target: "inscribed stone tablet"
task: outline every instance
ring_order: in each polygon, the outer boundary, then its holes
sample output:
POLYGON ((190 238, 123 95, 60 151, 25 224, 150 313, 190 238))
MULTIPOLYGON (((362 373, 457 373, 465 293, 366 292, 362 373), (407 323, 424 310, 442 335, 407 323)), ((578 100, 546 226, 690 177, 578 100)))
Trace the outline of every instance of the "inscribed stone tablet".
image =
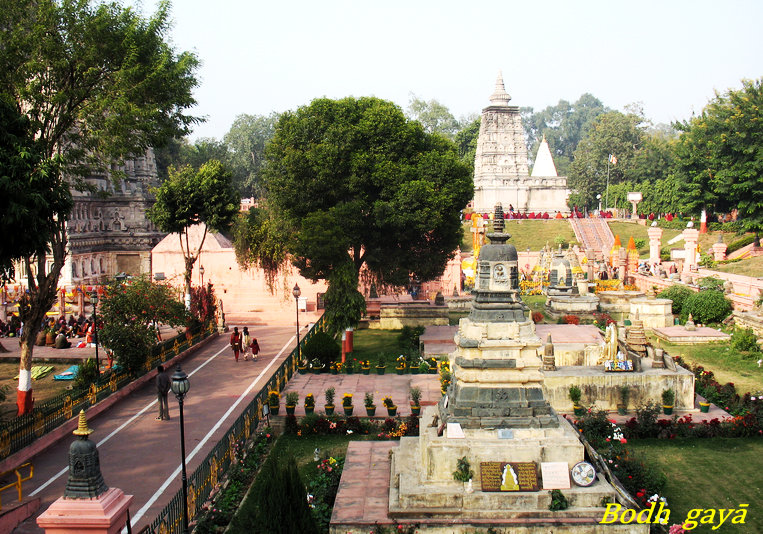
POLYGON ((446 438, 451 439, 464 439, 465 435, 461 426, 459 423, 447 423, 447 431, 446 438))
POLYGON ((535 462, 520 462, 516 463, 498 462, 482 462, 480 465, 481 470, 482 492, 494 491, 539 491, 539 487, 537 473, 537 467, 535 462))
POLYGON ((567 462, 541 462, 541 472, 543 487, 544 490, 559 489, 570 489, 571 486, 569 474, 569 470, 567 462))
POLYGON ((513 430, 511 429, 498 429, 498 439, 513 439, 513 430))

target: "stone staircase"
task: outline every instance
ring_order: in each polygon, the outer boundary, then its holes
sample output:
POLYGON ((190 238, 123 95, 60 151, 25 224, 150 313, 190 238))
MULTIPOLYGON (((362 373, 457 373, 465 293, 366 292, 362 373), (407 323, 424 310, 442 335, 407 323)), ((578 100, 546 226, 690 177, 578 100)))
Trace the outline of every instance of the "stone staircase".
POLYGON ((606 258, 614 243, 614 237, 607 223, 606 219, 598 218, 571 218, 569 220, 577 239, 582 245, 582 250, 593 250, 595 259, 602 260, 606 258))

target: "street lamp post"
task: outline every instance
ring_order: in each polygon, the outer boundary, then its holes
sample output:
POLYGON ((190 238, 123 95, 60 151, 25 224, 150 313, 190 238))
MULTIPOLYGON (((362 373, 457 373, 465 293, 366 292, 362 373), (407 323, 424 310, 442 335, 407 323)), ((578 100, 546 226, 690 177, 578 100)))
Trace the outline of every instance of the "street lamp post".
POLYGON ((100 376, 100 365, 99 361, 98 340, 98 332, 97 309, 98 297, 97 290, 93 290, 91 294, 91 301, 93 304, 93 322, 95 351, 95 358, 96 362, 97 376, 100 376))
POLYGON ((205 269, 203 265, 200 265, 199 270, 200 275, 201 279, 201 286, 204 287, 204 277, 205 269))
POLYGON ((300 346, 299 327, 299 298, 301 294, 301 291, 297 283, 295 285, 292 292, 294 296, 296 305, 296 323, 297 331, 296 329, 297 339, 297 353, 298 351, 297 360, 299 362, 301 362, 300 346))
POLYGON ((182 480, 183 502, 183 513, 182 517, 183 521, 183 534, 188 534, 189 530, 187 489, 186 458, 184 434, 184 419, 183 408, 184 398, 190 387, 189 381, 185 372, 183 372, 179 363, 177 368, 171 379, 171 388, 179 403, 180 425, 181 456, 182 462, 182 480))

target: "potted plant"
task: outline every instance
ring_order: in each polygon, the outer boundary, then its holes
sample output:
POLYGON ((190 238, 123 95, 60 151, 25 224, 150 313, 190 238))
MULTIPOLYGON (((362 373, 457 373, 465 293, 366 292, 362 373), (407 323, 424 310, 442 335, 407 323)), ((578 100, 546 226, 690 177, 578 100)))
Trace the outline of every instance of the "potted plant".
POLYGON ((371 367, 370 362, 369 360, 363 360, 360 362, 362 373, 365 375, 369 375, 371 367))
POLYGON ((330 374, 335 375, 338 373, 338 369, 337 365, 342 365, 337 363, 339 362, 332 362, 329 367, 330 374))
POLYGON ((414 386, 409 389, 409 395, 411 399, 411 411, 412 415, 416 416, 420 415, 421 408, 420 404, 421 394, 421 388, 414 386))
POLYGON ((434 357, 430 357, 427 361, 427 362, 429 366, 428 373, 431 374, 437 374, 438 372, 438 365, 437 361, 434 357))
POLYGON ((335 391, 334 387, 329 387, 324 391, 325 401, 325 407, 324 405, 326 415, 334 415, 335 406, 334 405, 335 391))
POLYGON ((703 413, 708 413, 711 403, 706 401, 699 401, 700 412, 703 413))
POLYGON ((314 394, 310 393, 305 396, 304 402, 305 414, 310 414, 314 413, 315 404, 315 400, 313 395, 314 394))
POLYGON ((287 415, 294 415, 295 409, 298 402, 299 397, 299 393, 295 391, 291 391, 286 393, 285 400, 285 406, 287 415))
POLYGON ((309 370, 309 366, 307 362, 303 360, 299 362, 298 366, 298 370, 300 374, 307 374, 309 370))
POLYGON ((348 359, 344 362, 343 367, 343 371, 347 374, 349 375, 354 374, 355 368, 354 362, 356 362, 352 359, 348 359))
POLYGON ((572 402, 575 416, 582 416, 585 410, 582 406, 579 405, 582 394, 581 389, 576 385, 572 385, 569 389, 569 397, 572 402))
POLYGON ((617 404, 617 410, 619 415, 625 415, 627 411, 628 401, 630 393, 630 389, 627 385, 623 385, 619 387, 620 403, 617 404))
POLYGON ((311 372, 314 374, 319 374, 323 371, 325 367, 323 363, 317 358, 315 358, 311 360, 310 365, 311 372))
POLYGON ((404 374, 406 369, 406 360, 404 355, 400 355, 397 359, 396 367, 395 369, 397 374, 400 375, 404 374))
POLYGON ((270 410, 271 415, 278 415, 279 409, 280 399, 280 395, 276 390, 271 390, 268 394, 268 403, 270 410))
POLYGON ((670 388, 663 391, 662 394, 663 414, 668 415, 672 415, 673 411, 675 398, 675 394, 673 389, 670 388))
POLYGON ((377 375, 383 375, 385 374, 386 366, 385 361, 383 357, 379 357, 378 361, 377 362, 376 369, 377 375))
POLYGON ((387 396, 383 399, 383 403, 384 405, 387 409, 389 417, 390 416, 395 416, 397 413, 397 407, 394 403, 391 398, 387 396))
POLYGON ((373 393, 366 392, 364 396, 364 403, 368 417, 372 417, 375 415, 376 407, 374 404, 374 397, 373 393))
POLYGON ((456 470, 452 473, 454 480, 458 481, 463 483, 465 487, 470 483, 472 479, 474 474, 472 470, 469 462, 466 456, 457 459, 457 466, 456 470))
POLYGON ((342 404, 345 416, 351 416, 353 413, 353 408, 352 399, 353 395, 348 393, 344 393, 342 400, 342 404))
POLYGON ((411 374, 419 374, 419 368, 420 362, 418 362, 412 361, 408 367, 410 375, 411 374))
POLYGON ((418 370, 419 374, 428 374, 430 371, 430 364, 425 360, 423 358, 419 364, 418 370))

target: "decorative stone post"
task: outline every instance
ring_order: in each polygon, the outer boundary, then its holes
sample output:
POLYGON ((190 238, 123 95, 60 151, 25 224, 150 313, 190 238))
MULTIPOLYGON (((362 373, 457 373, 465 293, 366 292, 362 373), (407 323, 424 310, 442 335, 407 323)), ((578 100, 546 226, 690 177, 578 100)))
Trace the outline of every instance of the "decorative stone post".
POLYGON ((688 228, 683 231, 683 235, 685 243, 684 247, 685 251, 685 256, 682 273, 688 274, 698 266, 696 258, 697 252, 697 246, 699 231, 693 228, 688 228))
POLYGON ((728 247, 723 241, 722 233, 719 233, 718 237, 718 241, 712 245, 711 249, 713 253, 715 261, 722 261, 726 259, 726 252, 728 247))
POLYGON ((654 226, 647 228, 647 233, 649 238, 650 252, 650 258, 649 260, 651 264, 660 264, 661 262, 660 256, 661 244, 661 239, 664 229, 654 226))
POLYGON ((546 345, 545 343, 544 350, 542 360, 542 370, 547 371, 556 371, 554 350, 551 333, 547 335, 546 345))
POLYGON ((87 439, 92 430, 88 428, 84 410, 79 413, 79 426, 73 433, 78 439, 71 444, 69 454, 69 474, 63 497, 55 501, 37 520, 38 525, 49 534, 73 534, 77 533, 96 534, 116 534, 126 525, 128 509, 133 500, 133 495, 125 495, 121 489, 108 487, 104 482, 100 469, 97 446, 87 439))
POLYGON ((632 205, 632 210, 631 219, 638 219, 637 205, 643 200, 642 192, 629 192, 627 195, 627 199, 632 205))

